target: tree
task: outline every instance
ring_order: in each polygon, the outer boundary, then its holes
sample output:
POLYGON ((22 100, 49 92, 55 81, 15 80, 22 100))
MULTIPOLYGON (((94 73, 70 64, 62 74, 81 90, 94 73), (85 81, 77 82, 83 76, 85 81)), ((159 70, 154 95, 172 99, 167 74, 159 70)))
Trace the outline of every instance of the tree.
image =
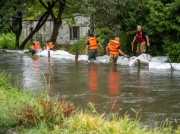
POLYGON ((5 1, 3 0, 1 4, 2 8, 0 9, 2 24, 4 26, 5 30, 10 31, 11 31, 15 34, 16 38, 15 47, 17 50, 19 47, 19 41, 22 29, 22 20, 23 10, 26 10, 21 6, 27 1, 23 0, 11 0, 13 1, 9 0, 5 1))
POLYGON ((39 1, 43 7, 44 7, 46 11, 48 11, 50 15, 53 20, 53 29, 52 33, 51 38, 50 40, 55 43, 58 35, 59 33, 59 29, 62 23, 62 17, 67 17, 68 19, 72 19, 73 21, 74 22, 75 22, 74 19, 73 13, 81 13, 83 12, 84 14, 84 8, 85 10, 84 6, 83 8, 84 0, 80 0, 76 1, 72 0, 48 0, 48 1, 46 0, 42 1, 44 0, 39 0, 39 1), (51 6, 55 6, 54 9, 50 8, 51 6))
POLYGON ((21 44, 20 49, 24 49, 24 48, 26 44, 33 36, 44 24, 49 16, 49 12, 47 10, 40 18, 36 26, 33 30, 26 38, 21 44))
POLYGON ((150 29, 154 29, 153 30, 152 36, 156 35, 156 38, 159 40, 153 40, 153 44, 154 43, 160 46, 161 46, 162 50, 159 51, 161 52, 160 54, 164 55, 168 53, 171 57, 173 61, 180 62, 180 40, 178 40, 179 36, 180 28, 180 14, 179 16, 180 8, 180 2, 177 0, 178 1, 171 0, 173 1, 165 1, 167 0, 162 1, 158 0, 158 1, 149 0, 146 5, 146 7, 149 11, 149 17, 146 18, 149 23, 148 24, 150 29))
POLYGON ((28 10, 34 8, 33 12, 35 9, 33 5, 35 5, 36 4, 34 0, 30 1, 22 0, 6 0, 8 1, 3 0, 1 3, 1 7, 2 7, 0 10, 1 23, 4 28, 4 31, 12 31, 15 35, 16 36, 15 47, 17 49, 23 49, 25 45, 29 40, 43 25, 46 21, 47 17, 48 19, 49 13, 47 12, 45 12, 44 15, 41 16, 40 20, 37 25, 36 27, 30 35, 20 44, 20 39, 22 28, 22 22, 24 17, 28 17, 26 16, 29 15, 34 14, 28 10))
POLYGON ((59 32, 59 27, 61 26, 62 22, 62 14, 64 10, 66 4, 66 0, 58 0, 46 1, 44 2, 43 0, 39 0, 39 1, 41 4, 47 11, 50 15, 53 20, 54 24, 53 27, 53 31, 51 37, 51 39, 50 40, 55 43, 59 32), (59 4, 58 7, 59 7, 58 9, 57 16, 51 7, 54 7, 57 3, 59 4))

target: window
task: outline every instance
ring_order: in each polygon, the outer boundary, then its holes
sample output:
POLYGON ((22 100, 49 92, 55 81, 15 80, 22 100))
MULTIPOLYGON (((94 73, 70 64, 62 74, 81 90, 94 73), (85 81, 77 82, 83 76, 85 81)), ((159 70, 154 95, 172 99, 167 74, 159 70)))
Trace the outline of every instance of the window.
POLYGON ((70 40, 75 40, 79 39, 79 27, 77 26, 75 27, 71 27, 70 30, 70 40))

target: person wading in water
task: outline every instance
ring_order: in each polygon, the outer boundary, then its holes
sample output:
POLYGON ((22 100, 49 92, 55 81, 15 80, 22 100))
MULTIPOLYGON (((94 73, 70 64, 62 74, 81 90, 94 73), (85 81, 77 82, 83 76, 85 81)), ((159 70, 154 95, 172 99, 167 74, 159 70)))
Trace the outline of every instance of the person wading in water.
POLYGON ((131 42, 132 51, 134 51, 134 43, 136 40, 137 44, 136 55, 138 56, 139 55, 146 52, 146 44, 147 42, 147 46, 150 47, 149 37, 148 36, 142 29, 140 25, 138 25, 136 30, 136 34, 133 39, 132 44, 131 42))
POLYGON ((94 36, 93 34, 90 34, 88 38, 88 41, 86 47, 83 52, 85 55, 85 53, 88 49, 88 60, 91 61, 92 61, 96 60, 98 53, 98 44, 101 48, 103 52, 104 50, 103 46, 99 43, 99 42, 94 36))
POLYGON ((110 41, 107 46, 106 49, 107 56, 108 55, 110 55, 110 62, 111 66, 117 67, 115 66, 117 66, 117 62, 119 54, 120 54, 128 58, 129 58, 129 56, 123 53, 120 49, 120 38, 118 37, 117 36, 114 40, 110 40, 110 41))

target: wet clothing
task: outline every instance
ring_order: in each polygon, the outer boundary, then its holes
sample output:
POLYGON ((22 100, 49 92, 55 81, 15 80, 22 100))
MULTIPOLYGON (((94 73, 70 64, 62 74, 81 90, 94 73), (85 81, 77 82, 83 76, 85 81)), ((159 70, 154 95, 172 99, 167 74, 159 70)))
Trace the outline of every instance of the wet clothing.
POLYGON ((138 43, 137 46, 137 51, 136 49, 137 54, 141 54, 146 52, 146 42, 144 41, 145 42, 138 43))
POLYGON ((92 61, 96 60, 98 54, 98 50, 97 49, 91 50, 91 48, 88 52, 88 60, 92 61))
POLYGON ((90 37, 88 40, 87 45, 89 46, 88 49, 89 47, 88 54, 88 60, 92 61, 96 60, 98 53, 98 46, 97 46, 99 42, 95 37, 90 37))
POLYGON ((142 31, 138 31, 140 32, 136 32, 136 36, 137 48, 136 50, 137 54, 141 54, 146 52, 146 34, 147 36, 146 32, 142 31))
POLYGON ((110 54, 110 64, 115 67, 117 66, 117 62, 118 58, 119 55, 110 54))

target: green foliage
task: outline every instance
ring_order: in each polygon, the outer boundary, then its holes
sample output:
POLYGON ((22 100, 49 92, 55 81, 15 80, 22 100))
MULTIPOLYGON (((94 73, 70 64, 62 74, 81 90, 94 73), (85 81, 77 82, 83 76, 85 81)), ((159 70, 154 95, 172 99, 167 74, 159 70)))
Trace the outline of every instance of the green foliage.
POLYGON ((87 42, 87 41, 86 37, 82 37, 84 38, 80 38, 75 44, 71 45, 68 51, 73 54, 76 54, 78 51, 79 54, 83 53, 84 48, 85 49, 87 42))
POLYGON ((97 28, 95 31, 95 33, 99 42, 105 47, 106 47, 110 39, 112 38, 113 34, 113 33, 109 28, 105 27, 106 28, 97 28))
MULTIPOLYGON (((136 30, 136 25, 142 25, 143 31, 145 31, 149 37, 151 46, 151 47, 146 51, 153 56, 160 55, 170 54, 173 62, 179 62, 179 51, 178 46, 180 39, 180 18, 179 14, 180 10, 180 4, 179 0, 170 1, 166 1, 158 0, 157 1, 151 0, 137 0, 139 1, 131 0, 120 0, 122 1, 112 0, 102 1, 98 0, 96 1, 92 0, 88 0, 87 8, 87 12, 88 12, 91 18, 91 28, 92 32, 95 28, 95 31, 105 27, 112 31, 113 31, 112 36, 120 36, 121 40, 121 47, 124 52, 130 53, 131 43, 135 34, 136 30)), ((100 33, 101 37, 103 38, 104 34, 100 33)), ((100 41, 104 42, 100 37, 100 41)))
POLYGON ((167 2, 159 1, 161 0, 157 1, 150 0, 148 1, 147 2, 146 7, 149 12, 149 16, 145 18, 147 19, 149 29, 153 29, 153 31, 150 31, 150 37, 152 37, 151 42, 155 44, 160 46, 158 50, 160 55, 170 54, 171 58, 173 62, 179 62, 178 58, 179 56, 179 39, 180 24, 179 17, 180 5, 178 1, 167 2))
POLYGON ((0 49, 15 49, 15 35, 12 33, 5 33, 7 34, 2 33, 1 35, 0 33, 0 49))
POLYGON ((73 105, 69 104, 62 100, 57 98, 51 98, 47 95, 41 94, 35 96, 32 92, 23 91, 19 92, 17 87, 10 84, 11 79, 10 75, 5 74, 3 71, 0 75, 0 96, 1 96, 0 100, 1 104, 0 115, 0 133, 6 133, 7 130, 14 130, 20 134, 57 134, 61 133, 66 134, 73 133, 71 134, 84 133, 97 133, 110 134, 108 133, 115 134, 119 133, 122 134, 126 133, 156 134, 176 134, 180 133, 180 128, 172 129, 171 124, 166 121, 159 126, 152 129, 148 129, 145 127, 139 124, 139 116, 137 112, 133 110, 136 115, 136 119, 131 119, 126 113, 121 119, 116 113, 110 116, 103 114, 99 114, 92 103, 88 104, 91 109, 88 113, 86 110, 86 112, 78 110, 73 114, 69 116, 74 109, 73 105))
POLYGON ((11 76, 3 72, 1 73, 0 74, 0 96, 1 96, 0 100, 1 104, 0 115, 0 133, 1 133, 7 129, 14 127, 20 127, 18 126, 27 127, 40 127, 42 123, 43 124, 47 125, 45 126, 51 128, 51 125, 61 125, 65 117, 69 117, 70 115, 75 109, 74 105, 68 103, 58 97, 56 98, 51 98, 47 95, 44 95, 44 93, 38 94, 35 97, 33 93, 26 91, 19 92, 18 90, 18 86, 13 86, 11 83, 11 76))

